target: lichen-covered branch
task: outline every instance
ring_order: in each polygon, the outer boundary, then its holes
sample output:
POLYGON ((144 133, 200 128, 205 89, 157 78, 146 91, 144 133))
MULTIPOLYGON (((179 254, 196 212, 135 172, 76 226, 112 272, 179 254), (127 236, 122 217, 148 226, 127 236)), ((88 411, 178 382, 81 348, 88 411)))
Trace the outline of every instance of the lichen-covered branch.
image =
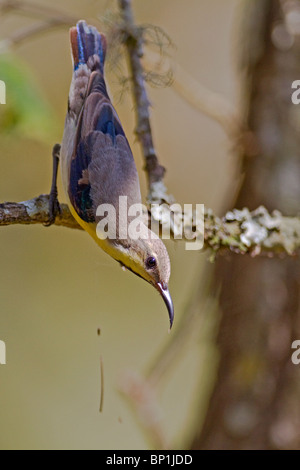
MULTIPOLYGON (((286 217, 276 210, 271 215, 263 206, 252 212, 247 209, 230 211, 222 218, 217 217, 209 208, 204 213, 204 248, 209 248, 216 254, 221 251, 228 251, 255 256, 268 253, 269 255, 282 254, 294 255, 300 249, 300 217, 286 217)), ((38 224, 46 224, 49 219, 49 195, 41 195, 35 198, 18 203, 12 202, 7 202, 0 204, 0 226, 19 224, 23 225, 38 224)), ((152 217, 156 219, 165 230, 170 232, 171 237, 176 238, 183 225, 183 233, 189 236, 182 239, 190 241, 192 231, 195 238, 203 236, 200 232, 202 225, 196 224, 192 218, 186 217, 182 214, 172 212, 167 204, 160 207, 159 212, 153 210, 152 217)), ((60 204, 61 213, 56 216, 55 225, 76 229, 82 229, 73 217, 67 205, 60 204)))
POLYGON ((233 210, 228 212, 223 219, 219 219, 209 211, 205 214, 205 245, 217 251, 227 248, 237 253, 243 254, 247 253, 254 257, 260 254, 267 254, 271 256, 276 254, 285 253, 289 255, 294 255, 300 249, 300 218, 296 217, 285 217, 279 211, 275 211, 271 214, 262 206, 251 212, 246 208, 242 210, 233 210))

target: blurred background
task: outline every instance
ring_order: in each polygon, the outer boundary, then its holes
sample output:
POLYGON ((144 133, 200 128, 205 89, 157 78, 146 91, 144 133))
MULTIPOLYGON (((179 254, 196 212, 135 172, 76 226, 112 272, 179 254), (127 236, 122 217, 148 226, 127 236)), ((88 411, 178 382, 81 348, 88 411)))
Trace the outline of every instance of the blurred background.
MULTIPOLYGON (((297 398, 299 373, 289 362, 290 346, 298 331, 299 266, 297 261, 257 260, 227 254, 212 265, 210 252, 186 252, 184 243, 167 242, 172 265, 170 288, 175 306, 176 318, 172 333, 168 334, 168 318, 162 301, 145 282, 126 272, 100 250, 87 234, 61 227, 9 226, 0 229, 0 339, 6 342, 8 364, 0 367, 0 449, 15 449, 287 448, 299 448, 299 404, 297 398), (104 383, 103 411, 99 413, 100 393, 100 357, 103 361, 104 383)), ((229 110, 238 109, 241 116, 238 127, 227 127, 203 113, 174 87, 148 86, 154 140, 161 163, 167 168, 166 185, 179 203, 203 203, 219 215, 234 204, 254 209, 260 204, 295 215, 299 207, 299 158, 297 128, 299 114, 290 104, 290 82, 300 78, 299 56, 299 2, 272 0, 249 1, 227 0, 163 0, 132 1, 137 24, 156 25, 163 29, 173 43, 166 45, 175 80, 181 70, 201 87, 215 93, 229 110)), ((22 201, 50 191, 52 165, 51 152, 53 144, 61 139, 72 70, 69 45, 68 24, 84 19, 109 33, 117 19, 118 6, 115 0, 41 0, 33 2, 24 0, 11 6, 9 1, 0 1, 0 77, 7 85, 6 105, 0 105, 0 201, 22 201), (50 17, 65 19, 65 23, 36 35, 29 32, 50 17)), ((141 152, 134 134, 135 122, 134 105, 125 79, 129 75, 123 57, 126 52, 112 41, 107 63, 106 78, 110 93, 133 150, 145 199, 147 191, 141 152)), ((63 190, 59 182, 59 201, 64 202, 63 190)))

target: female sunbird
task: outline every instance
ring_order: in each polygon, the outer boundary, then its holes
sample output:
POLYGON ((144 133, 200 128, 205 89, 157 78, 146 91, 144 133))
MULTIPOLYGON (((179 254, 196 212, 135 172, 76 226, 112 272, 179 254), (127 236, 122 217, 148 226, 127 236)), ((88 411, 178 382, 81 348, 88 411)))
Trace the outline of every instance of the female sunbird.
MULTIPOLYGON (((63 183, 71 212, 82 228, 88 232, 103 250, 125 267, 154 286, 162 296, 168 309, 170 324, 172 326, 174 315, 173 303, 168 288, 170 273, 170 260, 164 244, 144 223, 140 223, 139 237, 132 237, 129 230, 125 237, 120 235, 119 217, 125 218, 119 207, 120 198, 126 196, 129 207, 135 204, 141 205, 141 195, 137 171, 131 150, 120 121, 108 95, 104 78, 104 64, 106 52, 106 39, 95 27, 87 25, 85 21, 79 21, 77 25, 70 30, 70 37, 74 68, 70 90, 63 138, 60 153, 63 183), (106 221, 115 228, 115 236, 100 237, 96 227, 105 215, 97 210, 104 204, 108 204, 115 209, 111 212, 107 211, 106 221), (117 220, 110 220, 114 214, 117 220)), ((125 214, 128 227, 132 219, 125 214)))

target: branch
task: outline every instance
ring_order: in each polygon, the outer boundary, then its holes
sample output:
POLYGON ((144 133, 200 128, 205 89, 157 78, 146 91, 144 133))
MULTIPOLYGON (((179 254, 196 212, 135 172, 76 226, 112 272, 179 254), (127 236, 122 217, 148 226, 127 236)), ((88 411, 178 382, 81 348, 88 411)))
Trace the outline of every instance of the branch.
MULTIPOLYGON (((300 249, 300 217, 285 217, 278 211, 274 211, 271 215, 263 206, 252 212, 247 209, 229 211, 222 219, 218 217, 209 209, 205 210, 204 217, 205 230, 204 235, 204 248, 210 248, 214 254, 227 251, 254 256, 261 254, 275 255, 280 254, 294 255, 300 249)), ((0 226, 19 224, 25 225, 38 224, 46 224, 49 219, 49 195, 41 195, 35 198, 18 203, 8 202, 0 204, 0 226)), ((166 204, 161 206, 157 214, 157 208, 153 208, 151 215, 155 220, 159 220, 164 229, 170 232, 171 237, 177 239, 176 234, 179 233, 183 223, 184 241, 191 241, 190 236, 193 231, 195 238, 201 234, 201 227, 195 224, 192 218, 184 217, 183 213, 172 212, 171 208, 166 204)), ((67 205, 60 204, 61 213, 56 217, 55 225, 76 229, 82 229, 73 217, 67 205)))
POLYGON ((237 253, 244 254, 248 253, 253 257, 263 254, 267 254, 271 257, 276 254, 287 254, 291 256, 296 254, 300 247, 300 217, 285 217, 278 211, 273 211, 271 214, 262 206, 251 213, 247 208, 240 210, 235 209, 228 212, 222 220, 216 217, 208 211, 205 232, 205 240, 207 245, 211 247, 215 251, 226 248, 237 253), (212 236, 215 230, 215 238, 212 236))
MULTIPOLYGON (((49 195, 40 195, 38 197, 18 203, 11 202, 7 202, 0 204, 0 226, 4 226, 18 224, 28 225, 35 224, 41 224, 45 225, 49 219, 49 195)), ((82 229, 73 217, 67 205, 62 203, 60 206, 60 214, 58 214, 55 221, 55 225, 70 228, 82 229)))

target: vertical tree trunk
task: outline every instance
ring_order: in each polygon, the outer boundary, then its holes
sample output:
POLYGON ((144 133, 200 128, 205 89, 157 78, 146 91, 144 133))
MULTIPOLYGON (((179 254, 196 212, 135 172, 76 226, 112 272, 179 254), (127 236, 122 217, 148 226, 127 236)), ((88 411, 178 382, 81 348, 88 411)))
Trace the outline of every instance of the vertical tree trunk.
MULTIPOLYGON (((234 255, 227 258, 219 258, 215 265, 215 287, 221 284, 220 305, 222 316, 218 337, 220 360, 217 379, 204 425, 191 446, 195 449, 295 449, 300 447, 300 367, 291 362, 291 345, 294 339, 300 339, 299 289, 300 277, 300 267, 298 259, 253 258, 234 255)), ((235 207, 253 209, 262 204, 270 210, 278 209, 287 214, 298 214, 300 206, 300 108, 291 103, 291 83, 300 78, 300 30, 299 21, 300 3, 282 0, 251 0, 247 7, 247 18, 244 30, 244 42, 248 44, 243 56, 247 96, 247 124, 250 129, 242 158, 243 182, 235 207), (287 31, 293 22, 294 28, 298 28, 297 34, 287 31)))

